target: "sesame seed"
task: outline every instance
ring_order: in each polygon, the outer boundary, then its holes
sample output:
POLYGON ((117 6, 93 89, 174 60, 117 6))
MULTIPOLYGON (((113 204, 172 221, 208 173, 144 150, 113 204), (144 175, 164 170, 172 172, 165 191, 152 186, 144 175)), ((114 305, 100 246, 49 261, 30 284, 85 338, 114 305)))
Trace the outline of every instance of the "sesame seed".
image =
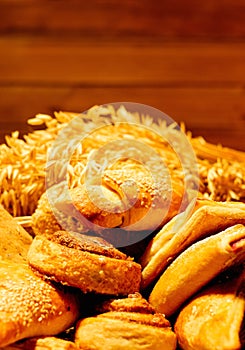
MULTIPOLYGON (((53 304, 54 296, 58 293, 54 286, 40 277, 35 275, 27 266, 20 266, 16 264, 3 262, 0 261, 0 311, 3 315, 7 314, 9 319, 16 325, 15 333, 20 333, 22 328, 31 326, 34 322, 41 322, 50 317, 50 315, 62 315, 63 311, 59 309, 57 311, 57 306, 53 304), (7 276, 6 271, 11 277, 7 276)), ((5 315, 3 320, 0 313, 0 322, 6 322, 5 315)))

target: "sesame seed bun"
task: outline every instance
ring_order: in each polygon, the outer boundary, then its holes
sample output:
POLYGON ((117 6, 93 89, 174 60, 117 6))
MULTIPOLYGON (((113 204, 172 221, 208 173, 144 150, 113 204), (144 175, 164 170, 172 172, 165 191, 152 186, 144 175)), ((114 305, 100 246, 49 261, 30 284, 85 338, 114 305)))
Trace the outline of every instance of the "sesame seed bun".
POLYGON ((80 304, 77 293, 73 290, 72 292, 62 286, 54 286, 49 282, 41 277, 36 275, 27 265, 0 260, 0 279, 1 283, 0 294, 1 305, 0 306, 0 348, 22 339, 36 336, 49 335, 55 335, 65 330, 73 324, 79 316, 80 304))

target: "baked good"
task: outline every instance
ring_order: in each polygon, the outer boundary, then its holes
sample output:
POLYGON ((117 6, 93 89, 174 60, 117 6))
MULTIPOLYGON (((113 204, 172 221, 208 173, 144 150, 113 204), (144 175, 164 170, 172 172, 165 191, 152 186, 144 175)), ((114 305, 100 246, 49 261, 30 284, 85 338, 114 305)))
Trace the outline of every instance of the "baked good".
MULTIPOLYGON (((133 231, 153 230, 162 225, 179 212, 180 206, 183 209, 188 198, 184 195, 185 183, 183 165, 169 143, 159 134, 142 125, 126 123, 114 123, 100 128, 96 128, 82 140, 81 145, 76 148, 83 149, 80 153, 76 150, 70 159, 66 178, 59 178, 59 174, 64 172, 64 163, 66 158, 60 162, 61 154, 67 149, 61 149, 60 153, 52 159, 54 166, 53 172, 48 173, 48 190, 45 195, 50 202, 50 208, 46 207, 47 199, 41 199, 32 218, 32 226, 35 233, 52 232, 57 229, 57 220, 59 226, 66 230, 74 231, 73 227, 65 226, 64 214, 68 219, 70 225, 75 209, 79 212, 84 219, 80 224, 85 227, 78 232, 83 232, 92 226, 95 231, 118 227, 133 231), (55 229, 51 229, 54 224, 55 229), (60 185, 61 190, 57 189, 60 185)), ((68 145, 65 138, 63 148, 68 145)), ((75 214, 75 221, 79 216, 75 214)))
POLYGON ((80 301, 77 293, 61 286, 55 286, 41 277, 36 275, 27 265, 6 261, 0 260, 0 298, 1 302, 0 309, 0 348, 24 338, 45 335, 55 335, 65 330, 73 324, 77 319, 80 313, 80 301))
POLYGON ((32 241, 32 237, 29 234, 22 226, 18 224, 10 214, 4 209, 2 205, 0 205, 0 230, 1 234, 0 245, 0 257, 5 260, 13 261, 19 263, 23 263, 26 259, 27 253, 30 245, 32 241))
POLYGON ((94 238, 80 234, 70 233, 63 231, 59 231, 54 234, 47 237, 46 235, 39 235, 34 238, 28 253, 28 259, 30 266, 41 273, 51 277, 55 280, 64 284, 78 288, 85 293, 93 291, 102 294, 125 295, 139 290, 141 278, 141 266, 103 240, 93 237, 94 238))
MULTIPOLYGON (((13 139, 7 137, 8 145, 19 145, 12 152, 21 155, 23 163, 29 162, 31 170, 27 173, 20 170, 18 157, 13 159, 13 166, 8 169, 3 169, 2 180, 5 185, 7 177, 10 186, 4 186, 1 196, 3 203, 16 215, 27 215, 33 212, 37 199, 44 189, 46 170, 55 162, 54 177, 48 177, 48 185, 51 178, 52 182, 51 188, 56 201, 50 205, 48 191, 40 199, 38 208, 32 218, 33 226, 35 233, 55 232, 63 227, 69 231, 84 232, 91 228, 105 237, 110 228, 120 229, 137 231, 146 230, 152 231, 156 228, 160 227, 185 207, 188 193, 184 193, 184 183, 183 172, 181 168, 182 158, 184 148, 176 142, 180 150, 181 162, 179 162, 170 145, 163 141, 145 127, 137 128, 126 122, 130 115, 126 110, 121 108, 116 113, 110 108, 99 107, 95 114, 95 118, 91 118, 92 110, 88 111, 81 128, 84 136, 84 132, 89 134, 78 147, 82 152, 74 152, 66 169, 63 156, 74 140, 73 135, 65 134, 66 138, 61 147, 56 149, 58 157, 50 158, 51 162, 46 163, 46 158, 48 147, 52 151, 52 145, 59 130, 71 121, 68 113, 56 113, 57 120, 47 116, 39 116, 50 122, 50 130, 39 130, 32 135, 26 135, 25 140, 30 140, 31 150, 30 157, 25 155, 28 151, 20 139, 17 143, 18 136, 13 132, 13 139), (99 176, 91 181, 85 181, 87 166, 94 151, 108 145, 111 141, 115 147, 119 159, 113 159, 112 164, 107 164, 102 156, 102 174, 97 163, 98 159, 92 157, 95 162, 95 172, 99 171, 99 176), (142 158, 133 161, 132 153, 127 155, 124 150, 125 139, 138 140, 151 147, 157 153, 157 157, 149 157, 149 161, 142 158), (44 135, 46 149, 39 147, 33 147, 35 139, 39 140, 44 135), (62 178, 64 168, 67 172, 67 178, 69 193, 65 193, 62 178), (99 119, 107 120, 111 112, 113 124, 105 128, 99 119), (157 160, 159 156, 168 167, 169 173, 163 171, 157 160), (117 124, 118 115, 125 115, 124 126, 121 118, 117 124), (85 127, 93 121, 91 134, 85 127), (40 148, 43 154, 35 151, 40 148), (16 180, 19 171, 19 177, 19 184, 16 180), (20 148, 24 149, 23 156, 20 148), (26 178, 30 178, 27 185, 26 178), (168 183, 168 174, 171 179, 168 183), (67 144, 67 140, 72 141, 67 144)), ((158 271, 152 280, 148 280, 143 287, 147 286, 162 273, 165 268, 174 258, 197 240, 205 238, 208 234, 214 234, 227 227, 220 224, 230 226, 245 221, 238 221, 236 214, 230 215, 229 210, 224 211, 218 221, 214 223, 214 231, 210 230, 210 222, 205 221, 207 214, 207 219, 214 214, 218 216, 216 212, 221 207, 217 205, 213 211, 202 211, 194 225, 185 226, 187 236, 183 235, 184 241, 176 234, 176 240, 172 240, 172 231, 169 236, 164 234, 164 242, 171 241, 168 253, 161 249, 162 243, 156 239, 156 248, 161 250, 161 254, 150 254, 150 261, 146 259, 145 272, 150 266, 150 279, 152 272, 158 271)), ((203 161, 197 158, 199 169, 203 169, 200 179, 200 193, 207 197, 221 199, 244 199, 244 178, 240 170, 242 162, 231 162, 228 169, 223 158, 226 152, 217 146, 218 154, 215 161, 207 162, 207 156, 215 156, 208 148, 203 161)), ((59 255, 57 246, 65 248, 66 255, 62 253, 60 258, 66 257, 62 268, 66 269, 68 252, 79 251, 88 253, 93 256, 92 260, 87 260, 90 267, 95 255, 105 257, 111 264, 113 259, 120 261, 130 260, 115 250, 106 248, 88 241, 84 238, 82 243, 76 239, 68 237, 63 233, 58 233, 53 236, 38 240, 40 248, 40 242, 51 250, 39 256, 52 259, 56 256, 49 253, 55 246, 55 252, 59 255)), ((142 323, 146 323, 151 328, 152 315, 146 315, 145 303, 131 305, 127 298, 119 301, 115 300, 110 303, 110 310, 100 310, 103 314, 101 318, 142 323), (127 311, 123 307, 124 301, 127 306, 127 311)), ((62 274, 61 259, 55 260, 61 268, 57 271, 49 265, 39 261, 35 269, 45 274, 46 267, 50 278, 65 283, 78 283, 66 272, 62 274)), ((88 288, 83 284, 82 289, 86 291, 94 290, 104 293, 108 285, 98 286, 98 280, 93 281, 91 276, 88 288)), ((53 338, 37 339, 36 346, 46 346, 61 346, 60 342, 53 338)), ((161 132, 161 128, 151 123, 148 117, 140 116, 136 123, 145 122, 153 130, 161 132)), ((165 324, 163 319, 158 316, 154 326, 165 324)), ((174 126, 166 127, 162 128, 166 134, 174 130, 174 126)), ((121 288, 115 286, 113 293, 117 294, 121 288)), ((182 225, 183 221, 178 216, 178 226, 182 225)), ((69 264, 71 276, 75 270, 69 264)), ((108 263, 108 271, 114 267, 108 263)), ((8 164, 9 157, 5 156, 6 164, 8 164)), ((36 341, 32 339, 26 346, 36 341)), ((100 269, 99 273, 103 275, 104 271, 100 269)), ((35 261, 34 252, 31 258, 35 261)), ((175 220, 169 226, 173 224, 177 224, 175 220)), ((131 272, 128 277, 133 278, 131 272)), ((126 147, 128 153, 130 148, 126 147)))
POLYGON ((103 313, 83 319, 77 322, 75 337, 75 342, 80 349, 95 350, 109 349, 110 350, 122 350, 131 349, 138 350, 142 349, 149 350, 163 350, 172 350, 176 349, 176 337, 171 328, 169 321, 161 314, 155 313, 151 306, 138 294, 129 295, 128 298, 120 300, 111 300, 101 305, 99 309, 103 313), (125 302, 125 310, 123 305, 125 302))
POLYGON ((146 288, 159 277, 164 270, 170 263, 173 259, 192 244, 199 240, 216 233, 236 224, 245 224, 245 203, 239 202, 218 202, 210 200, 198 199, 195 204, 194 208, 191 206, 184 212, 176 216, 163 227, 150 242, 140 260, 142 267, 142 288, 146 288))
POLYGON ((30 338, 23 341, 18 342, 2 348, 2 350, 55 350, 79 350, 79 349, 74 342, 69 341, 54 337, 37 337, 33 338, 30 338))
MULTIPOLYGON (((169 119, 165 119, 159 111, 138 104, 134 105, 127 104, 123 105, 112 105, 94 106, 82 114, 64 111, 55 112, 54 115, 40 114, 28 120, 28 124, 34 126, 34 130, 29 130, 28 134, 22 138, 18 130, 5 137, 7 144, 0 145, 0 171, 1 175, 0 180, 3 185, 0 190, 0 201, 9 212, 15 216, 31 215, 36 208, 38 199, 45 190, 45 180, 46 170, 51 166, 54 158, 64 164, 64 156, 70 147, 74 146, 74 141, 79 141, 86 135, 91 135, 82 146, 78 143, 78 148, 81 152, 76 152, 75 167, 72 163, 72 182, 77 186, 84 171, 84 166, 87 162, 88 155, 92 149, 97 149, 104 146, 106 142, 118 140, 123 138, 123 134, 118 126, 128 125, 125 131, 125 139, 141 141, 147 145, 156 144, 158 139, 158 151, 166 152, 167 166, 178 178, 179 166, 171 151, 168 155, 166 151, 172 147, 180 155, 181 161, 186 160, 189 165, 188 169, 193 170, 193 164, 197 163, 199 176, 199 196, 221 201, 232 200, 245 202, 245 156, 243 152, 218 145, 210 144, 202 137, 193 137, 190 131, 186 131, 183 123, 181 124, 182 134, 178 133, 179 129, 175 122, 169 123, 169 119), (54 156, 47 164, 47 155, 52 147, 55 141, 57 148, 54 156), (57 135, 61 133, 67 138, 57 143, 57 135), (142 125, 142 131, 129 128, 133 125, 142 125), (189 160, 192 153, 192 146, 197 160, 189 160), (149 129, 155 131, 155 139, 148 134, 149 129), (96 129, 100 129, 98 134, 91 132, 96 129), (131 113, 131 108, 140 113, 131 113), (41 125, 41 129, 36 130, 37 125, 41 125), (162 141, 157 135, 162 135, 162 141), (182 137, 185 133, 188 138, 182 137)), ((61 167, 54 177, 54 184, 66 168, 61 167)), ((118 155, 123 149, 119 149, 118 155)))
POLYGON ((234 264, 244 261, 245 257, 245 226, 239 224, 231 227, 215 235, 206 238, 194 244, 177 257, 164 272, 159 279, 150 294, 149 301, 156 311, 164 313, 167 316, 174 314, 186 300, 199 290, 222 271, 234 264))
MULTIPOLYGON (((143 298, 141 294, 139 292, 135 292, 135 293, 130 294, 124 298, 121 298, 117 299, 111 298, 107 300, 104 300, 100 303, 95 303, 94 308, 96 314, 100 314, 102 313, 114 311, 117 312, 129 312, 139 314, 155 314, 155 310, 154 309, 145 298, 143 298)), ((169 325, 169 321, 166 321, 167 325, 169 325)))
POLYGON ((182 350, 190 350, 237 349, 242 349, 245 344, 241 340, 242 326, 245 310, 245 278, 244 265, 239 268, 241 271, 237 274, 233 270, 221 277, 210 286, 207 287, 183 307, 178 316, 174 328, 180 345, 182 350))
POLYGON ((56 199, 56 203, 58 202, 62 206, 62 210, 59 210, 59 205, 57 204, 58 208, 56 210, 56 206, 52 206, 49 201, 49 190, 42 194, 38 202, 37 208, 31 217, 31 226, 33 231, 35 235, 42 234, 52 234, 57 231, 62 230, 62 227, 66 228, 69 227, 69 231, 76 232, 86 232, 87 230, 81 222, 67 210, 66 212, 64 208, 69 208, 69 204, 70 198, 64 197, 64 183, 60 183, 52 186, 52 194, 56 199))

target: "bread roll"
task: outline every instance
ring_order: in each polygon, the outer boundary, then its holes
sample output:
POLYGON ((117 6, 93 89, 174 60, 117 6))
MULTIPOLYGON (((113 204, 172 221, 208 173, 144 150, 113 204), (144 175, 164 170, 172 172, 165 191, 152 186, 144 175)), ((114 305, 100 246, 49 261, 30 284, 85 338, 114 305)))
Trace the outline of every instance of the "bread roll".
POLYGON ((0 298, 1 302, 0 309, 0 348, 24 338, 46 335, 55 335, 65 330, 73 324, 77 319, 80 313, 80 303, 77 293, 61 286, 55 286, 34 273, 27 265, 11 262, 7 262, 0 260, 0 298))
POLYGON ((184 212, 176 216, 159 231, 149 244, 140 260, 140 262, 143 268, 142 273, 142 288, 145 288, 157 279, 174 258, 196 241, 221 231, 236 224, 245 224, 245 203, 233 202, 217 202, 210 200, 203 200, 197 199, 193 212, 191 207, 184 212))
POLYGON ((48 238, 43 235, 36 236, 33 241, 28 253, 28 259, 30 266, 41 273, 51 277, 55 280, 64 284, 78 288, 84 292, 89 292, 93 291, 102 294, 121 295, 125 295, 139 290, 141 278, 141 266, 116 249, 104 242, 103 245, 99 244, 98 240, 93 242, 92 239, 83 235, 68 233, 64 231, 60 231, 48 238))
POLYGON ((245 343, 241 344, 240 334, 245 311, 245 277, 244 266, 242 266, 242 272, 238 275, 233 276, 234 270, 230 274, 224 277, 222 281, 217 281, 202 292, 195 296, 181 311, 177 318, 175 325, 175 329, 181 349, 186 350, 209 350, 218 349, 235 350, 242 349, 245 343))
MULTIPOLYGON (((68 175, 68 186, 66 180, 64 181, 67 187, 66 191, 57 189, 57 185, 63 181, 52 181, 47 192, 44 196, 53 197, 51 207, 46 207, 47 199, 41 199, 32 218, 32 226, 35 233, 52 232, 62 228, 69 231, 74 231, 72 216, 74 211, 74 205, 85 220, 77 223, 84 227, 82 233, 92 226, 94 230, 118 227, 128 229, 132 231, 153 230, 162 225, 179 212, 179 208, 185 206, 186 196, 184 196, 185 184, 183 165, 169 143, 159 134, 141 125, 125 123, 116 123, 112 125, 107 125, 103 128, 96 128, 83 139, 81 145, 82 153, 72 155, 70 161, 72 171, 68 175), (95 171, 86 176, 90 163, 94 163, 95 171), (64 215, 70 223, 65 227, 66 221, 64 215), (54 191, 54 195, 49 194, 54 191)), ((60 160, 60 155, 58 159, 52 160, 55 164, 53 178, 58 177, 64 166, 63 161, 60 169, 56 167, 60 160)), ((66 146, 67 139, 63 142, 66 146)))
POLYGON ((245 226, 241 225, 235 225, 217 234, 204 239, 194 244, 177 257, 174 261, 164 272, 154 287, 148 299, 157 312, 163 312, 167 317, 176 312, 183 303, 202 287, 221 272, 230 266, 236 263, 241 262, 245 259, 245 226))
POLYGON ((124 349, 145 350, 172 350, 176 349, 176 337, 171 328, 169 321, 161 314, 155 313, 151 306, 138 294, 134 294, 125 299, 119 300, 112 300, 101 306, 100 308, 103 313, 96 316, 83 319, 78 322, 75 335, 75 342, 80 349, 95 350, 126 350, 124 349), (122 304, 125 302, 125 310, 122 304))

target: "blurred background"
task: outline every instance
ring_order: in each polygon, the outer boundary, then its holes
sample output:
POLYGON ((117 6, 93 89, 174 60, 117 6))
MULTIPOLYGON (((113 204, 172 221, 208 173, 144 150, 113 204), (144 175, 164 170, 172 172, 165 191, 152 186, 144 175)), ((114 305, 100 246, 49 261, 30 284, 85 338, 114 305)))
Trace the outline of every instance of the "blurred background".
POLYGON ((150 105, 165 112, 178 122, 183 121, 194 136, 202 135, 207 141, 245 150, 245 0, 164 0, 160 1, 144 0, 126 0, 122 1, 110 0, 0 0, 0 139, 2 143, 5 134, 17 129, 26 133, 29 129, 25 121, 38 113, 52 113, 61 110, 79 112, 86 110, 93 105, 122 101, 136 102, 150 105))

